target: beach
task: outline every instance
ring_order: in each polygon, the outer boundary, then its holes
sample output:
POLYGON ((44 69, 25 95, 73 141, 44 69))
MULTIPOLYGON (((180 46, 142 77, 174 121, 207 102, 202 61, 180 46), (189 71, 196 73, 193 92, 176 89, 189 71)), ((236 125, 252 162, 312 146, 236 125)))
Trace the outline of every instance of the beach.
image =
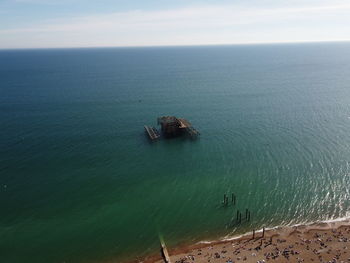
MULTIPOLYGON (((306 225, 302 225, 281 227, 271 229, 256 231, 254 238, 252 232, 246 234, 242 236, 230 239, 208 242, 201 242, 190 246, 173 249, 169 248, 168 249, 172 263, 190 263, 225 262, 229 263, 234 262, 336 262, 350 262, 350 253, 349 249, 350 243, 350 219, 330 222, 319 222, 306 225)), ((165 261, 159 256, 155 255, 141 260, 137 260, 133 262, 151 263, 152 262, 161 263, 165 261)))

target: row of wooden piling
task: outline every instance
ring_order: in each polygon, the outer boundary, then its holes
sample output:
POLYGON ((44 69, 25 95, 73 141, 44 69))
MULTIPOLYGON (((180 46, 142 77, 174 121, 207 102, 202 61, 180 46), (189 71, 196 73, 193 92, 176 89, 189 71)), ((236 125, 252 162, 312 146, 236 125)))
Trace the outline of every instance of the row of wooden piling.
MULTIPOLYGON (((238 225, 242 223, 242 212, 239 212, 241 211, 237 209, 236 218, 235 222, 233 217, 229 226, 233 226, 238 225)), ((261 239, 261 245, 259 246, 262 246, 262 242, 265 236, 265 227, 263 227, 261 236, 256 237, 255 229, 254 228, 252 232, 252 236, 251 240, 260 239, 261 239)), ((247 207, 245 210, 245 222, 250 222, 251 216, 251 212, 247 207)), ((227 207, 229 204, 229 196, 228 196, 225 194, 224 193, 224 198, 222 203, 224 207, 227 207)), ((236 196, 233 192, 231 195, 231 202, 233 205, 234 207, 236 204, 236 196)), ((270 243, 272 243, 272 235, 270 238, 270 243)))
MULTIPOLYGON (((265 227, 263 227, 262 236, 259 238, 264 238, 265 232, 265 227)), ((253 239, 255 239, 255 229, 253 229, 252 238, 253 239)))
MULTIPOLYGON (((251 211, 248 209, 246 209, 245 212, 245 221, 250 222, 251 216, 251 211)), ((237 211, 236 218, 236 222, 240 224, 242 221, 242 214, 238 209, 237 211)))
MULTIPOLYGON (((226 207, 228 206, 230 202, 229 201, 229 195, 225 194, 224 193, 222 203, 224 207, 226 207)), ((251 217, 251 212, 250 210, 246 208, 245 211, 245 221, 248 222, 250 221, 251 217)), ((242 213, 238 210, 237 209, 236 219, 236 223, 240 224, 242 221, 242 213)), ((235 194, 233 192, 231 195, 231 202, 234 207, 236 204, 237 199, 235 194)))
MULTIPOLYGON (((225 193, 224 195, 223 204, 224 206, 228 206, 229 202, 229 198, 225 193)), ((236 196, 233 192, 231 195, 231 202, 234 206, 236 203, 236 196)))

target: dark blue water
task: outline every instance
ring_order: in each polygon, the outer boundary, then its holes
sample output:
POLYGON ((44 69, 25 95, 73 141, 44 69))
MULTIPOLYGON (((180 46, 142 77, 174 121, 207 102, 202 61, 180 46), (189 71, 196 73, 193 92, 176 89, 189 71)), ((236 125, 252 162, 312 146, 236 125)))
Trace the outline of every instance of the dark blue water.
POLYGON ((189 242, 238 234, 256 228, 331 219, 347 216, 350 208, 349 196, 350 126, 350 43, 306 44, 152 48, 74 49, 0 51, 0 262, 78 262, 101 261, 113 258, 118 261, 158 251, 158 233, 163 235, 170 247, 189 242), (188 119, 201 133, 200 139, 194 141, 181 138, 150 143, 144 133, 143 124, 156 126, 156 118, 163 115, 174 115, 188 119), (252 220, 238 225, 233 224, 238 209, 243 212, 247 207, 252 211, 252 220), (237 195, 237 205, 223 208, 221 202, 224 193, 229 194, 233 192, 237 195))

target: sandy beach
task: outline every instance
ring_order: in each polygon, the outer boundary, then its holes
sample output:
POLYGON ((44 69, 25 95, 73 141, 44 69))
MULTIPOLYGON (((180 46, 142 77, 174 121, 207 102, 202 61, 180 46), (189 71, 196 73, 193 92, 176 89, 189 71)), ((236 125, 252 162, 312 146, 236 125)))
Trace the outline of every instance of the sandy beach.
MULTIPOLYGON (((252 232, 237 238, 226 240, 198 243, 190 246, 177 248, 168 248, 172 263, 218 263, 251 262, 257 263, 268 262, 350 262, 350 219, 345 220, 325 223, 324 222, 288 227, 282 227, 265 230, 264 235, 262 230, 255 232, 254 239, 252 232)), ((133 262, 140 262, 149 263, 153 262, 160 263, 164 262, 160 255, 155 255, 144 259, 133 262)))

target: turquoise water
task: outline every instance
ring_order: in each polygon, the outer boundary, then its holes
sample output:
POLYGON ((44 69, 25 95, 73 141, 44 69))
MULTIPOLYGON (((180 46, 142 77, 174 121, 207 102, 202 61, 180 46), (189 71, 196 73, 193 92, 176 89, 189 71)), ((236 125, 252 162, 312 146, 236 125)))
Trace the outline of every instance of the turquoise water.
POLYGON ((303 44, 195 47, 32 50, 4 50, 0 52, 0 262, 91 262, 114 258, 117 262, 158 251, 158 233, 162 234, 170 247, 196 241, 238 234, 256 228, 324 220, 347 216, 350 210, 349 188, 350 178, 350 43, 303 44), (188 119, 201 133, 200 139, 194 141, 180 138, 149 143, 142 125, 156 125, 156 118, 163 115, 174 115, 188 119), (251 212, 251 221, 235 224, 237 208, 244 213, 247 207, 251 212), (237 195, 237 206, 222 207, 223 193, 237 195))

